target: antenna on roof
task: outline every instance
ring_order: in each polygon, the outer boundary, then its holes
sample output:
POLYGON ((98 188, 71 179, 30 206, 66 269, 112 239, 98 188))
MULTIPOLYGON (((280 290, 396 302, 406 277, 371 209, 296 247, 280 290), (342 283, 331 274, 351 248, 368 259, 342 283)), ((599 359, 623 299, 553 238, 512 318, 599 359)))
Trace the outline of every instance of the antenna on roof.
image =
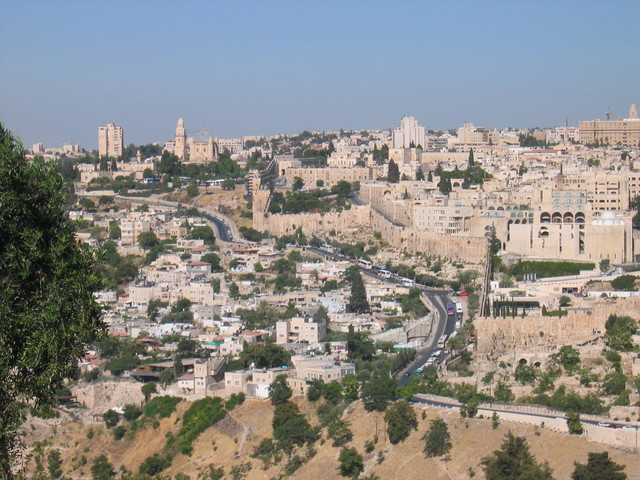
POLYGON ((610 120, 611 116, 615 113, 612 111, 611 112, 610 106, 608 106, 607 111, 608 112, 605 112, 607 119, 608 120, 610 120))

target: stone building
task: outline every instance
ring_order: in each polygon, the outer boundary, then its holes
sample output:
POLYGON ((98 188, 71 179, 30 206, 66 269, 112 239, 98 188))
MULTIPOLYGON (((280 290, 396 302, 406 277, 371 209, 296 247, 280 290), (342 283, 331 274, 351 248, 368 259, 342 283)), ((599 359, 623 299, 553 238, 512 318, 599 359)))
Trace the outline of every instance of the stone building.
POLYGON ((107 157, 118 158, 122 156, 124 148, 123 128, 112 123, 107 124, 109 125, 99 127, 98 134, 98 151, 100 157, 107 157))
POLYGON ((631 104, 628 118, 613 120, 604 120, 581 121, 579 125, 579 131, 580 142, 584 144, 600 144, 630 146, 640 146, 640 122, 635 104, 631 104))
POLYGON ((216 160, 219 156, 219 150, 218 143, 209 135, 208 139, 204 141, 197 140, 193 137, 188 137, 182 117, 178 121, 174 140, 165 143, 165 150, 176 155, 178 159, 184 162, 208 162, 216 160))

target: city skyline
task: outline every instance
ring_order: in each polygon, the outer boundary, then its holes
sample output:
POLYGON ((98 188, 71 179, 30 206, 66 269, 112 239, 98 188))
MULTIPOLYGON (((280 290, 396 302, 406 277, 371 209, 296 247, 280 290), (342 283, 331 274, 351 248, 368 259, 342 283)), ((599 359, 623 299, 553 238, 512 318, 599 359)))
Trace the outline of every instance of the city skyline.
POLYGON ((596 2, 539 3, 530 6, 499 2, 481 6, 468 1, 426 6, 418 2, 404 2, 402 8, 386 2, 326 3, 320 6, 281 2, 272 6, 250 1, 226 6, 193 1, 186 6, 165 2, 139 2, 134 5, 87 5, 75 2, 21 4, 0 1, 0 53, 10 67, 0 72, 0 120, 28 145, 39 141, 50 147, 63 142, 77 143, 88 149, 97 148, 96 127, 112 122, 125 128, 125 143, 163 142, 172 139, 176 118, 183 117, 191 133, 205 128, 216 138, 315 131, 395 128, 404 114, 413 116, 427 129, 446 130, 471 122, 488 128, 561 126, 568 115, 571 126, 582 120, 604 119, 609 106, 614 112, 613 118, 624 117, 631 103, 640 103, 639 34, 632 21, 640 15, 640 5, 630 1, 605 10, 596 2))

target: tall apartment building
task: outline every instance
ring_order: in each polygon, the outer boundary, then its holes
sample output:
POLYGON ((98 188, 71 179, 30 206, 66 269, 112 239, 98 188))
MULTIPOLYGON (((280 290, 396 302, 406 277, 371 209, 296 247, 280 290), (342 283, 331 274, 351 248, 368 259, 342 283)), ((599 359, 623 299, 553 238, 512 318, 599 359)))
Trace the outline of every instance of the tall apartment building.
POLYGON ((108 156, 109 157, 118 158, 122 156, 124 148, 123 128, 111 123, 105 126, 99 127, 98 136, 98 151, 100 157, 108 156))
POLYGON ((392 148, 407 148, 420 146, 425 149, 427 145, 425 129, 413 116, 403 116, 400 126, 398 129, 393 130, 393 135, 392 148))
POLYGON ((459 144, 469 146, 479 146, 488 145, 491 143, 495 145, 499 142, 499 133, 495 131, 491 132, 487 128, 475 127, 472 123, 468 123, 460 127, 457 132, 459 144))
POLYGON ((244 148, 244 142, 242 138, 237 138, 233 139, 217 139, 218 147, 219 151, 223 152, 227 150, 232 154, 241 152, 244 148))
POLYGON ((581 121, 579 125, 580 132, 579 133, 581 143, 588 144, 593 144, 597 143, 610 145, 635 146, 640 146, 640 122, 635 104, 632 104, 629 111, 629 117, 625 119, 609 120, 604 121, 600 120, 585 121, 581 121))

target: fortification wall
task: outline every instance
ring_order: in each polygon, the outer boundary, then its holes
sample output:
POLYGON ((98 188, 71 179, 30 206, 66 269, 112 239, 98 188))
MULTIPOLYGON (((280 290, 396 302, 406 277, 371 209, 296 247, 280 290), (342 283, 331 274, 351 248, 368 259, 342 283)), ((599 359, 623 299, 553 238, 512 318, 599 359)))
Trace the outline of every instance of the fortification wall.
POLYGON ((333 231, 345 231, 367 229, 373 232, 380 232, 383 239, 393 247, 411 252, 421 252, 444 259, 481 264, 486 260, 487 239, 483 237, 456 237, 425 232, 393 222, 368 205, 354 205, 350 209, 339 212, 287 214, 271 214, 265 211, 268 201, 268 193, 263 190, 254 196, 253 213, 253 228, 260 231, 267 231, 276 236, 291 235, 299 228, 308 236, 333 231))
POLYGON ((122 381, 118 382, 102 382, 72 389, 77 398, 78 403, 85 405, 88 409, 95 409, 102 412, 115 407, 122 407, 127 404, 141 405, 144 400, 144 396, 141 392, 141 384, 136 381, 122 381))
POLYGON ((567 316, 561 317, 549 317, 539 314, 530 314, 523 318, 519 317, 491 317, 477 318, 474 322, 477 332, 477 348, 478 358, 493 358, 507 352, 512 352, 517 356, 519 351, 534 350, 550 352, 562 345, 571 345, 585 341, 603 332, 606 321, 610 314, 627 315, 638 319, 638 307, 640 307, 640 298, 631 298, 594 305, 590 310, 569 311, 567 316))
POLYGON ((373 209, 371 215, 371 230, 381 233, 383 239, 394 247, 414 252, 421 252, 431 255, 452 260, 480 264, 485 261, 487 245, 487 240, 482 237, 456 237, 417 231, 417 228, 396 225, 387 220, 384 216, 373 209))
POLYGON ((254 213, 254 228, 263 231, 267 231, 278 236, 295 234, 296 229, 300 227, 307 236, 320 233, 327 233, 333 230, 346 231, 353 229, 369 228, 370 210, 370 206, 353 206, 348 210, 344 210, 340 212, 318 213, 284 214, 254 213))

